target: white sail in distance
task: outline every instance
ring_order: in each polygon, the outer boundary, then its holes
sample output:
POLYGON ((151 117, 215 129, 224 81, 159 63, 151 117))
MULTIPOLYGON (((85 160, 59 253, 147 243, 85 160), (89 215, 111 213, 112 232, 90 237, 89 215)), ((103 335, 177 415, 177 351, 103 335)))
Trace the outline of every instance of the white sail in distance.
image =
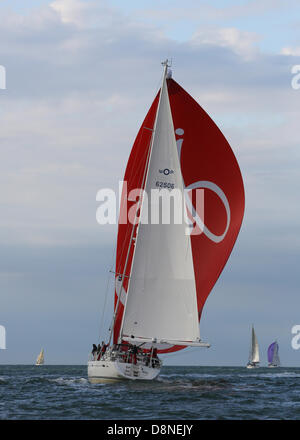
POLYGON ((37 358, 36 363, 36 365, 43 365, 44 363, 44 350, 43 348, 37 358))
POLYGON ((250 356, 249 361, 253 363, 259 363, 260 359, 259 358, 259 348, 257 338, 254 329, 253 325, 252 328, 252 332, 251 343, 250 356))

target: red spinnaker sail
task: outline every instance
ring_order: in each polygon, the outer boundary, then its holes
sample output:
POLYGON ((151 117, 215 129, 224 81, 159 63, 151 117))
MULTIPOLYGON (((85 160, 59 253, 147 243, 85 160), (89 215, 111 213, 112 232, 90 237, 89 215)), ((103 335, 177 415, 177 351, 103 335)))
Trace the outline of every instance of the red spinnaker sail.
MULTIPOLYGON (((174 127, 180 157, 181 169, 185 188, 192 189, 203 188, 204 194, 204 229, 201 234, 191 234, 191 240, 197 295, 199 321, 206 300, 224 267, 228 259, 238 235, 244 214, 244 188, 241 174, 237 161, 229 144, 215 123, 194 99, 180 86, 172 79, 167 79, 168 91, 174 127)), ((127 166, 124 179, 127 184, 127 195, 132 189, 141 187, 151 139, 151 129, 153 128, 158 101, 157 95, 140 129, 132 149, 127 166)), ((118 284, 118 274, 123 274, 132 228, 132 224, 128 221, 126 225, 119 223, 116 262, 116 281, 118 284)), ((121 296, 117 317, 114 329, 114 342, 117 343, 124 308, 121 296)), ((124 187, 119 218, 124 218, 135 202, 125 201, 126 195, 124 187)), ((132 259, 132 248, 123 282, 124 296, 127 288, 132 259)), ((169 352, 179 350, 185 347, 176 346, 159 352, 169 352)), ((115 306, 117 302, 117 290, 115 296, 115 306)))

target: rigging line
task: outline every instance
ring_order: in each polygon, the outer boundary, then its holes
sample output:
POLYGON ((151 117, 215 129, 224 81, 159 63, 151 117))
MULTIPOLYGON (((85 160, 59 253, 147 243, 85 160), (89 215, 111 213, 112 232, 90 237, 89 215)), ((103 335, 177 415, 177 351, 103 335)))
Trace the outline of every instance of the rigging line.
MULTIPOLYGON (((132 165, 132 170, 136 170, 135 172, 130 174, 131 179, 135 178, 139 172, 143 170, 142 164, 143 164, 145 158, 147 161, 148 151, 150 147, 152 135, 151 136, 148 144, 148 148, 145 149, 143 153, 142 158, 143 160, 139 161, 137 167, 133 166, 135 165, 137 161, 137 157, 134 158, 132 165)), ((156 83, 155 91, 154 93, 155 99, 161 88, 163 72, 160 79, 156 83)), ((129 228, 127 228, 125 236, 124 244, 123 244, 121 253, 120 260, 122 259, 123 252, 125 248, 125 244, 128 237, 127 234, 129 235, 129 228)), ((141 134, 136 149, 138 150, 143 138, 143 130, 141 130, 141 134)), ((120 273, 120 269, 121 261, 120 264, 118 268, 116 266, 116 271, 120 273)), ((153 126, 154 128, 155 117, 154 118, 153 122, 153 126)), ((142 129, 148 127, 142 127, 142 129)), ((140 177, 142 180, 142 175, 140 177)), ((125 172, 126 174, 126 169, 125 172)))
MULTIPOLYGON (((102 314, 100 319, 99 328, 99 338, 101 339, 102 334, 103 330, 104 322, 104 315, 106 311, 108 295, 109 290, 109 286, 111 278, 110 273, 108 273, 107 279, 105 292, 104 303, 102 310, 102 314)), ((114 258, 115 250, 116 250, 116 246, 115 244, 113 254, 110 266, 112 266, 114 258)))
MULTIPOLYGON (((137 157, 135 157, 132 163, 132 170, 135 170, 135 172, 130 174, 131 179, 135 178, 138 174, 138 173, 144 169, 144 165, 143 160, 139 160, 137 167, 135 167, 135 165, 137 161, 137 157)), ((138 134, 140 133, 138 144, 136 147, 136 150, 139 150, 139 147, 143 139, 144 131, 142 130, 147 130, 154 131, 148 127, 144 126, 144 120, 141 127, 141 128, 138 134)), ((148 146, 149 147, 144 150, 142 159, 147 159, 148 152, 148 148, 150 147, 152 135, 151 134, 149 141, 148 146)), ((157 84, 154 95, 156 100, 156 98, 158 93, 159 93, 160 89, 161 79, 157 84)), ((155 116, 152 122, 154 128, 155 116)), ((142 180, 142 175, 140 177, 142 180)))
POLYGON ((116 240, 115 242, 112 255, 110 267, 109 272, 112 272, 114 267, 114 263, 116 256, 116 251, 117 247, 116 240))
MULTIPOLYGON (((140 194, 136 211, 135 212, 134 224, 133 225, 128 249, 124 269, 124 275, 126 272, 127 266, 133 240, 134 231, 136 231, 136 240, 139 229, 138 228, 140 218, 137 214, 139 209, 141 216, 144 200, 143 193, 143 189, 145 188, 147 180, 149 169, 152 151, 153 145, 153 132, 152 130, 151 139, 149 145, 147 157, 144 170, 140 194)), ((124 311, 122 317, 121 326, 119 330, 118 341, 122 341, 122 336, 124 317, 125 315, 128 296, 126 295, 124 307, 124 311)), ((122 282, 119 295, 118 300, 116 307, 115 314, 118 312, 118 308, 121 296, 122 288, 124 280, 122 278, 122 282)), ((133 248, 132 260, 129 269, 129 275, 132 270, 132 266, 134 258, 135 252, 135 248, 133 248)), ((159 100, 158 107, 156 113, 155 119, 154 128, 155 129, 157 121, 157 114, 160 103, 159 100)), ((129 287, 130 279, 128 279, 128 289, 129 287)), ((115 323, 115 317, 114 320, 115 323)))
MULTIPOLYGON (((131 233, 131 228, 127 228, 125 234, 125 238, 124 238, 122 247, 121 254, 118 259, 119 259, 119 264, 117 268, 116 266, 116 272, 121 272, 122 259, 124 251, 128 247, 127 245, 127 241, 131 233)), ((145 165, 143 160, 141 162, 140 160, 139 168, 143 171, 147 165, 147 157, 148 155, 151 142, 151 138, 149 142, 148 148, 146 148, 142 154, 146 156, 145 165), (143 168, 141 164, 141 163, 144 164, 143 168)), ((139 170, 137 171, 133 174, 135 175, 131 174, 131 179, 133 179, 137 174, 139 170)), ((141 143, 142 139, 139 139, 139 144, 141 143)), ((128 212, 127 211, 126 216, 128 216, 128 212)), ((143 181, 139 183, 143 184, 143 181)), ((139 187, 141 186, 140 184, 139 187)))
MULTIPOLYGON (((146 162, 151 141, 151 136, 148 142, 148 144, 144 151, 142 151, 142 156, 141 158, 136 165, 137 159, 137 155, 133 160, 131 168, 132 170, 129 176, 129 181, 131 181, 137 177, 139 174, 138 183, 138 187, 140 187, 142 183, 143 171, 145 167, 146 162)), ((137 146, 136 149, 138 151, 141 144, 143 140, 143 134, 142 132, 137 146)), ((144 129, 147 127, 143 126, 142 128, 144 129)))
MULTIPOLYGON (((138 133, 139 138, 137 148, 136 146, 136 150, 139 150, 139 147, 142 141, 143 136, 144 132, 143 129, 148 128, 144 126, 143 125, 144 121, 143 119, 142 125, 138 133), (140 133, 140 137, 139 135, 140 133)), ((136 168, 133 166, 136 164, 137 158, 134 158, 132 165, 132 169, 136 168)), ((137 174, 138 169, 136 172, 136 173, 131 175, 131 177, 135 177, 137 174)), ((143 161, 139 161, 138 166, 140 166, 141 169, 141 162, 143 161)), ((158 91, 155 94, 155 98, 157 97, 158 91)), ((153 124, 154 126, 154 122, 153 120, 153 124)), ((146 152, 147 154, 147 151, 146 152)))
MULTIPOLYGON (((135 172, 130 172, 132 173, 128 176, 132 179, 136 177, 144 168, 144 158, 146 163, 147 159, 148 153, 151 143, 152 136, 151 134, 150 139, 148 144, 148 148, 146 148, 142 154, 142 158, 137 165, 136 167, 137 157, 134 158, 132 164, 132 170, 135 170, 135 172)), ((120 257, 120 263, 118 267, 116 267, 116 271, 119 272, 121 271, 121 262, 124 250, 125 250, 125 244, 130 234, 129 228, 127 228, 125 235, 125 239, 123 243, 122 249, 120 257)), ((141 133, 139 137, 138 144, 135 150, 139 150, 139 148, 142 142, 144 133, 143 129, 147 128, 149 131, 149 128, 142 125, 141 129, 141 133)), ((157 81, 154 94, 155 98, 159 92, 161 87, 163 73, 159 81, 157 81)), ((153 122, 153 126, 154 128, 155 117, 154 118, 153 122)), ((142 181, 142 175, 141 173, 140 178, 142 181)), ((126 174, 126 169, 125 172, 126 174)))
MULTIPOLYGON (((150 136, 150 141, 149 139, 147 147, 142 153, 142 160, 139 160, 137 167, 135 167, 135 164, 137 160, 137 156, 134 160, 132 165, 132 169, 135 170, 129 177, 130 177, 132 181, 138 174, 140 174, 139 179, 139 185, 140 187, 142 183, 142 179, 143 175, 142 172, 144 169, 148 154, 148 150, 150 146, 151 138, 150 136)), ((142 138, 143 136, 141 134, 141 139, 140 137, 138 148, 142 142, 143 139, 142 138)), ((142 128, 145 129, 144 125, 142 128)))
MULTIPOLYGON (((147 152, 147 155, 143 169, 143 175, 141 185, 141 189, 138 200, 136 204, 135 218, 134 223, 130 229, 129 226, 126 230, 126 240, 128 235, 130 232, 130 236, 128 246, 126 246, 127 252, 126 260, 122 269, 123 275, 121 278, 121 284, 117 301, 114 312, 113 322, 110 328, 111 332, 109 341, 111 341, 112 336, 112 332, 117 318, 118 310, 122 292, 123 285, 125 280, 128 261, 130 255, 132 242, 134 233, 138 234, 137 233, 139 225, 140 217, 137 217, 138 210, 142 208, 141 207, 143 202, 143 191, 145 187, 145 178, 149 165, 149 157, 150 157, 153 133, 153 130, 149 142, 149 146, 145 150, 145 155, 147 152)), ((133 260, 132 260, 131 260, 128 269, 129 269, 128 282, 127 290, 129 286, 129 277, 133 260)), ((121 272, 122 260, 120 257, 120 262, 118 268, 116 266, 117 271, 121 272)), ((125 240, 122 249, 122 256, 125 249, 125 240)), ((134 254, 134 248, 133 250, 132 259, 134 254)), ((123 321, 123 315, 122 317, 122 323, 123 321)), ((128 215, 128 211, 126 214, 128 215)))
POLYGON ((104 316, 107 304, 108 293, 109 289, 109 278, 107 281, 105 296, 104 304, 103 306, 102 313, 100 321, 99 334, 99 339, 104 339, 102 332, 103 332, 104 320, 104 316))
MULTIPOLYGON (((117 272, 120 272, 122 263, 122 259, 124 252, 127 247, 126 244, 132 228, 127 228, 125 233, 125 237, 121 250, 121 254, 119 258, 120 262, 117 268, 116 266, 117 272)), ((109 284, 111 277, 108 276, 105 299, 105 304, 103 309, 102 312, 100 332, 102 334, 104 322, 104 315, 106 308, 108 292, 109 288, 109 284)), ((113 266, 113 260, 116 260, 117 255, 116 254, 117 245, 118 237, 117 238, 116 243, 114 248, 114 252, 111 265, 110 266, 112 272, 113 266)), ((149 148, 148 146, 143 153, 143 154, 148 156, 149 148)), ((138 145, 138 148, 142 140, 142 136, 140 136, 140 137, 138 145)), ((115 291, 115 283, 114 285, 114 293, 115 291)), ((150 142, 149 141, 149 145, 150 147, 150 142)), ((147 163, 147 159, 146 157, 146 161, 147 163)), ((142 168, 141 166, 140 164, 140 168, 142 168)), ((128 213, 125 214, 128 215, 128 213)), ((136 173, 137 175, 137 170, 136 173)), ((115 281, 115 276, 114 279, 115 281)))
MULTIPOLYGON (((131 172, 129 176, 129 181, 133 180, 139 173, 140 175, 144 168, 143 164, 144 162, 144 158, 146 162, 146 160, 149 146, 142 153, 142 158, 136 166, 135 165, 137 161, 137 160, 136 156, 133 160, 133 161, 131 169, 136 171, 135 172, 131 172)), ((130 228, 127 228, 125 234, 125 238, 123 241, 122 249, 121 250, 121 254, 119 258, 121 263, 122 258, 124 250, 125 250, 128 237, 130 234, 130 228)), ((143 134, 142 132, 139 138, 137 146, 137 150, 141 149, 140 148, 141 143, 143 139, 143 134)), ((120 266, 116 268, 119 273, 121 270, 120 266)), ((127 211, 126 216, 128 216, 128 212, 127 211)), ((121 208, 121 202, 120 204, 120 210, 121 208)), ((141 175, 139 181, 142 177, 141 175)), ((122 193, 121 195, 121 200, 122 198, 122 193)), ((117 239, 118 241, 118 236, 117 239)))

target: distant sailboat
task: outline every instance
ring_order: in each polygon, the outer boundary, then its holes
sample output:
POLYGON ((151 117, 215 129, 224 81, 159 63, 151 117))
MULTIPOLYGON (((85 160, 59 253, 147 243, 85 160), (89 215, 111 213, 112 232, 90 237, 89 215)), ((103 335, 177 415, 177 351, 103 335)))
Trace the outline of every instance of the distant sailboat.
POLYGON ((277 341, 274 341, 268 348, 268 367, 272 368, 273 367, 279 367, 280 365, 280 361, 278 351, 279 353, 279 347, 277 341))
POLYGON ((259 348, 256 336, 253 325, 252 328, 252 332, 251 343, 250 347, 249 360, 247 366, 247 368, 255 368, 259 367, 259 348))
POLYGON ((36 363, 36 364, 34 365, 39 366, 44 364, 44 349, 42 349, 37 358, 36 363))

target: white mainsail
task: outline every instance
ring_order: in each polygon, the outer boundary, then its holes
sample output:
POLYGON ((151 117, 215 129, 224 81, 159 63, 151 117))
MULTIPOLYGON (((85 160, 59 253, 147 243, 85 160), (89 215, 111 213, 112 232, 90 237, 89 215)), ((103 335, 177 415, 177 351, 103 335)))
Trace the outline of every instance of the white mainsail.
POLYGON ((42 349, 38 356, 36 361, 36 365, 43 365, 44 363, 44 349, 42 349))
POLYGON ((259 348, 257 338, 254 329, 253 325, 252 327, 252 333, 251 344, 249 360, 250 363, 259 363, 260 359, 259 358, 259 348))
MULTIPOLYGON (((174 224, 171 218, 171 224, 163 224, 160 217, 159 224, 154 224, 150 221, 146 224, 141 223, 138 230, 124 315, 121 339, 132 336, 147 340, 157 339, 158 342, 163 340, 170 343, 176 341, 198 343, 200 338, 194 271, 190 236, 186 234, 186 225, 183 220, 180 224, 174 224)), ((164 77, 152 140, 152 147, 145 187, 148 198, 142 202, 141 217, 146 213, 150 214, 153 210, 158 209, 158 201, 151 203, 151 189, 158 189, 157 181, 172 189, 180 190, 182 196, 184 187, 180 167, 166 81, 164 77), (167 175, 160 170, 168 170, 167 175)))

